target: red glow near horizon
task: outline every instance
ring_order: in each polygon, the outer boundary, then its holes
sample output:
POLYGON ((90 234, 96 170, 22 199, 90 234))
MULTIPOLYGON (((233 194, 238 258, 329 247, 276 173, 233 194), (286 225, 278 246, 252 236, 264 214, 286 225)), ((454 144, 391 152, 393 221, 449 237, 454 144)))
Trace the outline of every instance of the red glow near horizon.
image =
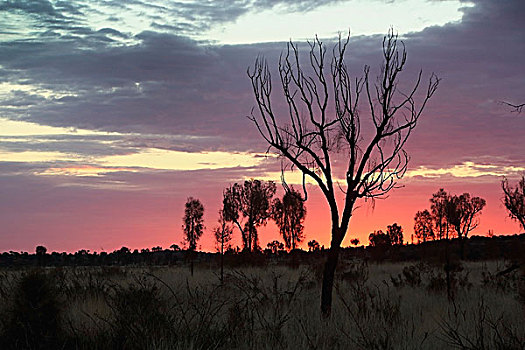
MULTIPOLYGON (((62 210, 34 215, 33 220, 22 224, 18 222, 16 228, 24 235, 11 235, 1 246, 1 251, 19 250, 32 252, 37 245, 44 245, 51 251, 64 251, 73 252, 83 248, 93 251, 111 251, 125 246, 133 250, 158 246, 168 249, 173 243, 182 246, 182 219, 184 202, 187 196, 134 197, 128 194, 124 198, 98 197, 96 202, 84 206, 82 215, 62 210), (48 228, 43 233, 42 227, 48 228)), ((469 235, 485 235, 492 229, 496 235, 521 233, 519 225, 509 218, 502 204, 499 183, 487 184, 448 184, 444 186, 437 186, 431 183, 405 181, 406 187, 392 191, 389 198, 375 201, 375 205, 362 200, 357 203, 343 246, 349 246, 351 238, 358 238, 361 245, 368 245, 368 235, 375 230, 385 230, 386 226, 396 222, 404 228, 404 241, 410 243, 413 230, 413 218, 416 211, 428 208, 431 195, 441 187, 454 194, 469 192, 474 196, 481 196, 487 200, 487 204, 480 217, 480 226, 469 235)), ((327 204, 320 191, 314 186, 310 186, 305 225, 305 240, 300 247, 307 250, 307 241, 314 239, 327 248, 330 244, 330 218, 327 204)), ((190 194, 202 200, 205 207, 205 220, 206 230, 198 245, 199 250, 211 252, 216 251, 212 231, 216 223, 217 215, 222 199, 222 190, 211 191, 201 190, 190 194)), ((272 221, 259 229, 260 247, 265 248, 267 243, 274 240, 281 240, 278 229, 272 221)), ((234 232, 233 246, 241 246, 240 232, 235 227, 234 232)), ((282 189, 278 189, 278 195, 282 195, 282 189)))

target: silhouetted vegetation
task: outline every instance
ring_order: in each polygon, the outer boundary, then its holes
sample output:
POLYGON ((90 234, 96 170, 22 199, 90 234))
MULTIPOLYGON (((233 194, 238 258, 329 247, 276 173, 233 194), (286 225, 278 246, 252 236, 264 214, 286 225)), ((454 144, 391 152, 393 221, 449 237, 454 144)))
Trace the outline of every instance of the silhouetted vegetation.
POLYGON ((223 197, 223 217, 226 222, 231 222, 236 225, 241 233, 243 247, 247 252, 252 252, 260 249, 257 228, 266 224, 271 215, 271 201, 276 191, 276 186, 274 182, 266 182, 251 179, 244 182, 244 184, 235 184, 224 190, 223 197))
POLYGON ((218 225, 214 229, 214 236, 216 244, 216 248, 220 255, 220 280, 222 284, 224 280, 224 252, 231 249, 230 242, 232 238, 233 230, 232 226, 231 228, 224 219, 222 209, 219 213, 218 225))
MULTIPOLYGON (((523 271, 502 260, 486 262, 457 262, 452 272, 453 302, 447 302, 444 271, 427 254, 417 262, 391 263, 376 263, 368 257, 367 248, 342 249, 336 279, 335 307, 330 320, 321 322, 320 309, 309 307, 318 299, 323 267, 323 253, 292 251, 266 255, 264 267, 228 267, 222 285, 208 263, 196 265, 195 276, 191 277, 186 267, 53 267, 42 270, 0 269, 0 345, 2 349, 228 349, 236 348, 273 349, 315 348, 320 349, 348 348, 371 349, 444 349, 453 348, 522 349, 525 344, 525 331, 522 326, 525 280, 523 271), (300 264, 292 268, 286 267, 290 254, 298 254, 300 264)), ((409 249, 422 249, 445 243, 437 241, 419 245, 391 247, 399 257, 412 254, 409 249)), ((525 242, 524 236, 514 238, 513 245, 525 242)), ((504 238, 479 239, 494 242, 504 238)), ((239 260, 247 252, 239 252, 239 260)))
POLYGON ((303 198, 299 192, 295 191, 293 187, 287 189, 283 197, 282 201, 278 198, 275 199, 272 206, 272 216, 280 230, 280 233, 284 240, 286 248, 293 250, 297 248, 297 244, 300 243, 304 240, 304 228, 303 223, 306 216, 306 209, 303 198))
POLYGON ((4 301, 6 306, 2 336, 0 341, 1 349, 45 349, 58 348, 61 329, 60 313, 63 302, 59 299, 59 291, 53 278, 48 277, 42 270, 29 270, 13 282, 14 288, 9 295, 4 288, 4 301))
POLYGON ((356 201, 361 198, 381 198, 389 192, 403 176, 407 168, 408 156, 404 149, 404 145, 438 86, 440 80, 432 74, 422 94, 420 90, 422 72, 417 75, 416 81, 408 91, 402 92, 398 89, 399 75, 404 70, 407 56, 404 45, 391 29, 382 42, 382 66, 377 80, 370 79, 370 67, 365 66, 362 78, 352 78, 345 62, 345 53, 351 37, 340 38, 333 49, 331 60, 326 58, 326 46, 316 37, 309 45, 308 57, 305 65, 300 57, 300 51, 293 41, 289 43, 287 49, 280 57, 278 67, 283 96, 287 107, 284 119, 280 110, 273 108, 279 104, 273 102, 271 72, 266 61, 259 56, 248 72, 257 106, 251 116, 256 128, 272 150, 290 162, 283 165, 283 172, 292 166, 303 173, 303 188, 306 192, 305 179, 307 175, 319 186, 329 205, 331 221, 331 242, 324 269, 321 300, 321 309, 327 318, 331 312, 334 278, 341 245, 348 230, 351 216, 356 201), (337 200, 335 169, 342 171, 338 178, 344 179, 344 203, 340 212, 337 200), (335 168, 334 161, 340 158, 345 166, 335 168), (362 121, 361 115, 370 116, 370 122, 362 121), (421 97, 420 103, 416 103, 416 97, 421 97))
POLYGON ((426 242, 427 240, 431 240, 435 239, 434 226, 433 218, 429 211, 425 209, 425 210, 417 212, 414 219, 415 223, 414 224, 414 232, 419 243, 420 242, 426 242))
MULTIPOLYGON (((203 217, 204 213, 204 208, 201 202, 197 199, 189 197, 185 205, 185 213, 183 219, 183 223, 184 241, 187 246, 190 260, 191 260, 191 273, 193 276, 193 259, 197 244, 204 231, 203 217)), ((154 251, 161 251, 160 246, 152 249, 154 251)))
POLYGON ((370 246, 375 247, 385 247, 395 245, 403 245, 403 231, 402 227, 395 223, 387 226, 386 233, 381 230, 375 231, 369 235, 369 240, 370 246))
POLYGON ((501 182, 502 189, 504 193, 504 198, 503 202, 505 206, 509 213, 509 217, 519 222, 522 228, 525 230, 525 176, 522 176, 518 183, 515 187, 510 186, 506 178, 501 182))

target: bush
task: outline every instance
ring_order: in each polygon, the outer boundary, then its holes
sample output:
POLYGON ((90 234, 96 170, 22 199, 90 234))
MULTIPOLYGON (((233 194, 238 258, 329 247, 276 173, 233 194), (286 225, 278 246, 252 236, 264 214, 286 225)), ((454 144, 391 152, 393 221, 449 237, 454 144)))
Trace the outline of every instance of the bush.
POLYGON ((6 318, 7 321, 0 344, 2 349, 40 349, 59 348, 61 335, 60 322, 60 309, 59 292, 53 279, 48 276, 43 272, 38 270, 34 270, 22 276, 18 282, 10 307, 8 307, 6 318))
POLYGON ((113 348, 118 349, 144 349, 148 348, 156 341, 161 339, 166 340, 173 336, 172 320, 170 320, 167 306, 164 300, 160 297, 158 286, 145 280, 141 280, 139 284, 131 284, 126 287, 117 286, 113 295, 109 296, 107 301, 111 310, 112 318, 109 322, 111 326, 113 342, 113 348))

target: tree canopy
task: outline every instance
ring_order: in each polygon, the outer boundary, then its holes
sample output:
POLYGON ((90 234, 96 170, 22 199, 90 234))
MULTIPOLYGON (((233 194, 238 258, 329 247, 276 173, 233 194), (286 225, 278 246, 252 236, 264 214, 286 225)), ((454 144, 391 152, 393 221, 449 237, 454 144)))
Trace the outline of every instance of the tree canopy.
POLYGON ((267 221, 271 214, 271 201, 276 191, 276 186, 274 182, 266 182, 252 179, 246 181, 242 184, 237 183, 225 189, 223 193, 223 216, 225 221, 234 223, 238 228, 241 233, 244 249, 250 252, 259 250, 258 227, 266 225, 267 221))
POLYGON ((306 216, 306 208, 301 194, 291 187, 284 195, 282 200, 278 198, 274 199, 272 210, 272 217, 276 223, 284 240, 287 249, 296 249, 298 244, 304 240, 304 227, 303 223, 306 216))
POLYGON ((187 244, 188 250, 193 251, 196 249, 198 241, 202 235, 204 230, 204 223, 203 219, 204 211, 204 207, 200 201, 192 197, 189 197, 186 202, 183 220, 184 241, 187 244))

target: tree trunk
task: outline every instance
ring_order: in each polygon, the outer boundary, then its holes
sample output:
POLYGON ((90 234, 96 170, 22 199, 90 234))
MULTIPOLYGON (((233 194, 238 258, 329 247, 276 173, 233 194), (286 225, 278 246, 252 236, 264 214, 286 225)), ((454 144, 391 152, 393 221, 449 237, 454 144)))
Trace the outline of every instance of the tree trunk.
POLYGON ((224 249, 222 244, 221 249, 221 259, 220 263, 221 265, 220 278, 221 286, 224 282, 224 249))
POLYGON ((321 301, 321 307, 322 317, 326 318, 330 317, 331 313, 332 301, 332 296, 334 280, 335 272, 338 261, 339 252, 340 248, 340 244, 335 244, 333 239, 332 242, 325 265, 324 269, 322 286, 321 301))

